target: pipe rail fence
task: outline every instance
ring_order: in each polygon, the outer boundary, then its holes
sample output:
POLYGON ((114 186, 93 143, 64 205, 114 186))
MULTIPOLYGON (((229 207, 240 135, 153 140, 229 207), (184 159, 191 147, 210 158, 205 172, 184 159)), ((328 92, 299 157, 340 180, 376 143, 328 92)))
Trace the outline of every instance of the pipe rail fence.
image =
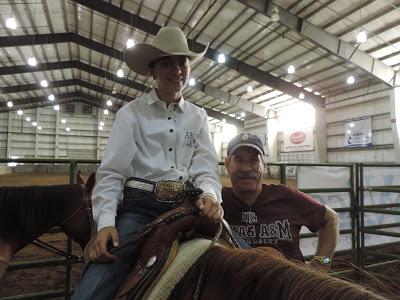
MULTIPOLYGON (((376 164, 363 164, 359 163, 351 164, 323 164, 301 163, 268 163, 267 172, 270 172, 270 167, 274 167, 278 169, 279 182, 282 184, 287 184, 287 167, 297 167, 306 166, 313 167, 317 166, 326 167, 344 167, 348 168, 350 180, 350 186, 341 188, 317 188, 299 189, 305 193, 335 193, 344 192, 349 194, 350 201, 348 207, 334 208, 335 212, 349 212, 351 219, 351 229, 341 229, 339 234, 351 234, 351 250, 336 251, 337 254, 352 252, 352 263, 357 267, 352 270, 339 271, 332 274, 335 276, 355 272, 359 269, 368 269, 394 263, 400 262, 400 255, 391 254, 367 249, 365 242, 365 235, 370 234, 396 237, 400 237, 400 233, 392 232, 384 229, 388 228, 399 227, 400 223, 382 224, 366 226, 364 221, 365 213, 387 214, 400 215, 400 210, 394 208, 400 208, 400 203, 376 205, 364 205, 364 192, 381 192, 400 193, 400 186, 364 186, 363 176, 365 167, 396 167, 400 168, 400 164, 396 165, 376 164), (391 260, 374 264, 366 265, 365 260, 366 255, 372 255, 391 260)), ((71 273, 73 264, 80 263, 80 258, 74 255, 72 250, 72 240, 68 236, 66 251, 55 249, 54 251, 65 257, 57 258, 53 258, 30 261, 12 262, 6 272, 15 270, 35 268, 42 268, 61 265, 65 266, 65 289, 61 290, 56 290, 4 297, 0 298, 0 300, 31 299, 48 299, 56 297, 64 297, 69 300, 73 290, 71 283, 71 273)), ((46 164, 65 164, 69 166, 69 183, 76 183, 78 168, 80 164, 97 165, 101 162, 97 160, 41 159, 0 159, 0 164, 5 163, 46 164)), ((305 238, 316 237, 317 233, 302 233, 299 238, 305 238)), ((44 248, 54 248, 51 245, 47 247, 45 242, 40 241, 39 244, 45 244, 44 248)), ((52 229, 51 232, 59 232, 59 229, 52 229)))

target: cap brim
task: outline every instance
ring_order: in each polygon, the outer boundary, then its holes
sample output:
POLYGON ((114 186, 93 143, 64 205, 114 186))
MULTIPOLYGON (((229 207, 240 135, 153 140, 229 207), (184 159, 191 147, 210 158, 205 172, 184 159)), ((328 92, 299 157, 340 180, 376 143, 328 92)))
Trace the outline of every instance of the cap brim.
POLYGON ((264 154, 265 156, 264 150, 261 148, 253 144, 247 143, 243 144, 241 144, 237 145, 231 149, 229 154, 227 155, 230 155, 234 153, 238 148, 243 147, 250 147, 256 150, 257 150, 257 152, 263 156, 264 154))
POLYGON ((190 51, 186 53, 171 53, 163 51, 158 48, 146 43, 140 43, 126 50, 124 54, 124 59, 129 68, 135 72, 148 77, 150 69, 149 64, 154 61, 160 58, 168 56, 186 56, 190 58, 190 63, 192 64, 204 56, 208 48, 208 44, 205 48, 201 53, 196 53, 190 51))

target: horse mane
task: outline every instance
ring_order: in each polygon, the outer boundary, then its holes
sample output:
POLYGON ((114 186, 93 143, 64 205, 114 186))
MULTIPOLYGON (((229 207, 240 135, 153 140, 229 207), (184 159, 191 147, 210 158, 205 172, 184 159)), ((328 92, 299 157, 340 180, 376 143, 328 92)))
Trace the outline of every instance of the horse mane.
MULTIPOLYGON (((229 299, 267 299, 271 300, 278 299, 317 299, 324 300, 333 299, 337 300, 360 299, 366 300, 371 299, 386 299, 368 290, 363 287, 318 272, 303 263, 298 263, 288 260, 279 252, 275 249, 267 247, 248 249, 229 249, 221 247, 213 247, 206 252, 189 272, 179 286, 179 290, 194 292, 192 287, 196 286, 200 272, 204 272, 204 281, 202 287, 208 286, 200 291, 207 293, 206 291, 222 289, 224 298, 229 299)), ((205 295, 201 293, 201 298, 209 298, 213 294, 205 295)))
POLYGON ((0 236, 6 240, 15 239, 19 236, 23 241, 30 241, 40 235, 45 231, 61 222, 66 215, 81 205, 83 197, 82 188, 80 185, 54 185, 52 186, 5 187, 0 187, 0 236))

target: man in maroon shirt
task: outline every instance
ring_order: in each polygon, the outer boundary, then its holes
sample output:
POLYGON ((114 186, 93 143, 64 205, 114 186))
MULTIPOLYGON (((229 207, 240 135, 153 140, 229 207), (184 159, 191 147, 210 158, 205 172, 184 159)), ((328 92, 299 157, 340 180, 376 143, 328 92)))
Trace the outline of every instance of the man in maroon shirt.
POLYGON ((338 216, 332 209, 318 202, 302 192, 288 187, 284 185, 262 184, 264 169, 264 150, 261 140, 255 135, 247 133, 241 133, 229 142, 225 164, 231 180, 232 188, 224 187, 222 193, 223 201, 222 205, 225 213, 225 218, 234 230, 252 247, 272 246, 279 248, 283 254, 289 258, 304 261, 299 245, 299 235, 301 227, 306 226, 311 232, 318 232, 318 240, 316 253, 310 264, 322 270, 329 270, 339 233, 338 226, 338 216))

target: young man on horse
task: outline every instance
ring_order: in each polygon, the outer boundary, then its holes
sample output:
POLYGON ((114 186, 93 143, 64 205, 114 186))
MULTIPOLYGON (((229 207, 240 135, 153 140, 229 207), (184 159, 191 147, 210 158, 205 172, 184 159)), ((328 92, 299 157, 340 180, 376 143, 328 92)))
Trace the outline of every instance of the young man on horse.
POLYGON ((98 227, 97 237, 89 251, 89 257, 93 262, 85 273, 80 284, 74 294, 72 299, 111 299, 137 258, 137 249, 135 245, 118 250, 118 247, 132 235, 161 214, 178 206, 178 199, 168 199, 164 201, 153 192, 160 189, 162 195, 170 194, 157 184, 161 181, 167 181, 167 189, 170 190, 182 183, 193 181, 194 185, 204 192, 195 203, 202 216, 218 221, 223 218, 223 210, 221 206, 221 187, 217 168, 218 162, 208 127, 208 117, 204 110, 183 99, 182 92, 188 81, 190 73, 190 65, 202 57, 208 48, 201 53, 190 52, 186 38, 178 27, 163 27, 158 33, 151 43, 139 43, 125 52, 125 60, 130 69, 139 74, 152 77, 156 82, 156 87, 148 93, 127 104, 118 111, 103 159, 97 173, 97 183, 92 196, 94 218, 98 227), (123 190, 124 194, 122 203, 118 206, 118 201, 123 190), (110 253, 110 246, 116 247, 117 251, 110 253))
POLYGON ((241 133, 231 140, 228 145, 227 154, 225 165, 231 179, 232 187, 228 188, 224 187, 222 193, 225 218, 232 227, 247 243, 253 247, 268 246, 272 245, 278 248, 287 257, 293 259, 304 260, 299 245, 299 235, 301 227, 305 226, 313 232, 318 232, 318 241, 316 253, 310 264, 323 270, 328 270, 333 256, 339 234, 338 225, 338 216, 332 209, 316 201, 306 194, 283 185, 267 185, 262 183, 264 168, 264 151, 262 143, 259 137, 253 134, 241 133))

